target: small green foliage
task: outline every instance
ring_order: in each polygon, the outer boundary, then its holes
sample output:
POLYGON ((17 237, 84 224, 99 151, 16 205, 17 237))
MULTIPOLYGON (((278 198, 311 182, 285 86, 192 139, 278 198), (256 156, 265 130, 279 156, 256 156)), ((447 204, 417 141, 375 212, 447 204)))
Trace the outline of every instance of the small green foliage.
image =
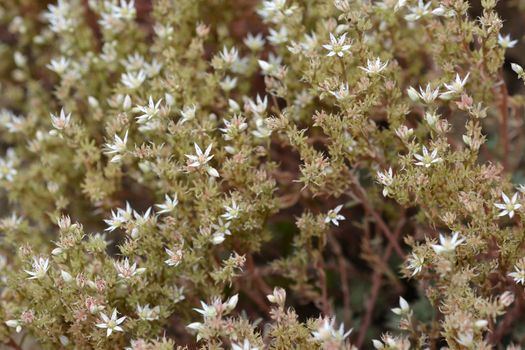
POLYGON ((522 144, 524 60, 505 65, 506 54, 518 60, 522 43, 505 34, 502 10, 521 23, 525 1, 407 0, 260 0, 88 0, 0 0, 0 201, 4 214, 0 220, 0 343, 16 349, 194 349, 274 350, 435 349, 520 349, 512 342, 522 342, 525 273, 523 200, 525 186, 514 183, 523 178, 522 144))

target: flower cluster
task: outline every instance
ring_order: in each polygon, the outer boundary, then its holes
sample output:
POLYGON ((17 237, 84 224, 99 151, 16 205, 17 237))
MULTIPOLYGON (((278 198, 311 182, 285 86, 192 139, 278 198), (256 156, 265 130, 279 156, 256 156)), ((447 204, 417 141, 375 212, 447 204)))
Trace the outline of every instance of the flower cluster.
POLYGON ((523 341, 521 308, 525 302, 525 267, 523 197, 523 103, 523 1, 418 0, 330 1, 283 0, 239 1, 95 0, 7 1, 0 2, 0 201, 4 213, 0 218, 0 347, 55 349, 176 349, 194 348, 248 350, 277 349, 331 350, 378 349, 517 349, 523 341))

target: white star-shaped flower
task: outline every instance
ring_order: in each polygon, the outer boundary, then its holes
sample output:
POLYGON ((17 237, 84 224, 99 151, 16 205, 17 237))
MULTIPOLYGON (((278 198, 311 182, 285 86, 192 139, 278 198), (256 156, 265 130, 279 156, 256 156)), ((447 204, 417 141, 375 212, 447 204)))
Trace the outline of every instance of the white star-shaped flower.
POLYGON ((419 166, 423 166, 427 168, 431 166, 432 164, 437 163, 442 161, 442 158, 438 157, 437 154, 437 149, 434 149, 430 154, 427 149, 424 145, 422 149, 422 154, 413 154, 417 161, 418 160, 415 164, 419 166))
POLYGON ((342 100, 346 98, 350 95, 350 89, 348 83, 341 83, 337 89, 333 91, 329 91, 330 94, 334 96, 337 100, 342 100))
POLYGON ((51 59, 50 64, 46 65, 47 68, 53 71, 59 75, 60 75, 64 74, 69 67, 70 65, 70 60, 67 58, 63 56, 59 57, 61 58, 55 59, 51 59))
POLYGON ((216 307, 213 304, 209 305, 203 301, 200 301, 202 309, 194 308, 192 309, 202 315, 205 319, 208 318, 214 317, 217 313, 216 307))
POLYGON ((179 121, 180 124, 186 123, 186 122, 194 119, 196 115, 197 110, 197 106, 194 104, 190 105, 192 106, 186 106, 181 110, 180 111, 181 118, 179 121))
POLYGON ((252 33, 248 33, 246 38, 243 41, 246 46, 251 50, 253 51, 257 51, 261 50, 264 46, 265 45, 265 41, 261 33, 256 34, 255 37, 252 33))
POLYGON ((525 283, 525 270, 523 267, 523 261, 520 261, 519 263, 514 266, 514 271, 508 274, 508 276, 512 277, 516 283, 524 285, 525 283))
POLYGON ((264 96, 264 98, 262 98, 258 93, 255 101, 251 99, 248 100, 248 105, 251 111, 257 116, 263 116, 265 113, 267 109, 268 105, 268 96, 264 96))
POLYGON ((341 343, 349 336, 352 331, 352 329, 345 333, 344 330, 344 324, 341 324, 339 328, 335 330, 335 317, 331 318, 325 317, 322 321, 319 326, 315 331, 311 332, 312 336, 312 340, 317 341, 323 343, 333 343, 331 342, 341 343))
POLYGON ((393 173, 392 168, 388 168, 390 169, 387 171, 378 171, 377 174, 378 182, 384 186, 384 188, 382 192, 383 196, 387 196, 389 192, 389 188, 393 183, 393 173))
POLYGON ((412 270, 412 276, 413 276, 421 272, 422 269, 424 264, 424 257, 420 256, 413 252, 407 261, 408 263, 407 269, 412 270))
POLYGON ((122 158, 124 152, 125 152, 127 145, 128 136, 128 132, 127 130, 123 138, 120 138, 116 133, 114 136, 114 142, 112 143, 106 143, 105 145, 107 149, 105 153, 108 154, 116 154, 111 158, 110 162, 119 162, 122 158))
POLYGON ((462 80, 459 75, 460 74, 456 74, 456 78, 455 79, 452 83, 448 84, 444 84, 445 87, 448 91, 441 93, 440 98, 446 100, 447 100, 462 93, 464 89, 464 87, 470 75, 470 72, 466 74, 466 75, 462 80))
POLYGON ((62 108, 59 116, 56 116, 56 115, 52 113, 50 114, 52 122, 52 126, 56 129, 58 130, 62 130, 66 129, 69 125, 70 124, 71 112, 66 115, 64 109, 62 108))
POLYGON ((139 72, 130 72, 123 74, 122 73, 121 80, 122 84, 132 90, 136 89, 142 85, 146 78, 146 73, 142 70, 137 71, 139 72))
POLYGON ((226 208, 226 213, 222 215, 227 221, 230 221, 235 219, 239 217, 241 211, 241 207, 237 204, 235 200, 232 200, 232 204, 230 205, 224 205, 225 210, 226 208))
POLYGON ((183 254, 182 249, 179 248, 175 250, 171 250, 167 248, 165 248, 165 250, 169 257, 165 262, 168 266, 170 266, 175 267, 179 265, 182 260, 183 254))
POLYGON ((32 270, 33 271, 24 270, 25 272, 31 276, 32 277, 28 277, 28 279, 40 279, 46 276, 47 272, 49 268, 49 259, 39 258, 33 257, 32 270))
POLYGON ((407 90, 409 98, 415 102, 416 102, 420 99, 424 101, 427 104, 432 103, 439 95, 439 87, 435 89, 431 88, 430 84, 427 84, 425 90, 420 86, 419 87, 419 93, 415 88, 411 87, 407 90))
POLYGON ((159 113, 160 109, 160 105, 162 101, 162 99, 160 99, 155 103, 152 97, 150 95, 148 105, 144 105, 144 106, 137 105, 136 107, 138 111, 142 112, 142 115, 138 116, 136 119, 139 124, 143 124, 155 117, 159 113))
POLYGON ((459 238, 459 232, 453 232, 452 237, 446 237, 441 234, 439 236, 440 245, 433 244, 431 245, 432 249, 437 253, 435 254, 441 255, 449 253, 454 252, 457 247, 462 244, 466 240, 463 238, 459 238))
POLYGON ((498 44, 503 48, 513 48, 518 42, 518 40, 512 40, 510 36, 511 35, 507 35, 503 36, 500 34, 498 34, 498 44))
POLYGON ((345 220, 345 217, 339 213, 343 206, 344 205, 338 205, 336 208, 329 210, 325 218, 324 222, 327 223, 332 222, 335 226, 339 226, 339 222, 337 221, 341 221, 345 220))
POLYGON ((167 193, 165 196, 165 202, 162 204, 155 204, 155 206, 159 208, 158 214, 167 213, 172 212, 178 204, 178 200, 176 192, 171 199, 167 193))
POLYGON ((222 52, 219 53, 220 57, 227 66, 231 66, 232 65, 239 60, 238 54, 238 50, 234 47, 232 47, 229 51, 226 46, 224 46, 222 52))
POLYGON ((426 3, 421 0, 419 0, 417 6, 410 7, 409 9, 411 13, 405 16, 405 20, 411 22, 417 21, 418 20, 423 17, 428 15, 431 13, 429 9, 431 5, 430 1, 426 3))
POLYGON ((137 306, 136 310, 137 314, 141 320, 151 321, 159 319, 160 310, 160 306, 156 306, 152 308, 151 308, 149 304, 142 306, 138 303, 137 306))
POLYGON ((12 182, 17 174, 18 173, 16 169, 12 160, 0 158, 0 180, 4 179, 10 182, 12 182))
POLYGON ((504 216, 508 214, 509 218, 513 218, 514 214, 514 212, 522 207, 521 203, 517 203, 518 197, 518 192, 517 192, 513 195, 511 199, 504 193, 502 191, 501 195, 504 202, 505 203, 495 203, 494 206, 502 210, 498 215, 499 216, 504 216))
MULTIPOLYGON (((194 144, 196 155, 185 155, 190 161, 188 165, 190 167, 194 167, 196 168, 204 166, 214 157, 214 155, 210 155, 212 144, 209 144, 204 153, 197 143, 194 144)), ((210 176, 216 177, 220 176, 216 169, 210 166, 206 166, 206 170, 210 176)))
POLYGON ((346 51, 348 51, 351 47, 351 45, 345 43, 347 33, 342 34, 339 38, 336 38, 331 32, 330 34, 330 44, 323 45, 324 48, 330 52, 326 55, 330 57, 336 55, 339 57, 343 57, 346 51))
POLYGON ((122 324, 126 318, 126 316, 121 317, 117 319, 117 309, 113 309, 113 312, 110 319, 106 314, 105 314, 101 312, 99 317, 101 317, 103 322, 96 324, 96 327, 104 329, 107 329, 106 336, 109 337, 112 333, 114 331, 124 332, 120 324, 122 324))
POLYGON ((126 258, 122 261, 118 261, 120 262, 115 261, 114 264, 118 277, 122 278, 123 279, 129 279, 137 275, 144 273, 146 270, 146 268, 137 268, 137 264, 135 261, 131 266, 128 258, 126 258))
POLYGON ((374 60, 367 59, 367 66, 365 67, 358 67, 361 69, 367 73, 367 74, 372 75, 377 74, 384 70, 387 66, 389 61, 383 62, 379 59, 381 58, 377 58, 374 60))
POLYGON ((230 232, 229 227, 231 224, 230 220, 229 222, 228 220, 225 224, 220 217, 217 224, 212 224, 211 227, 214 231, 214 232, 212 236, 212 243, 217 244, 218 244, 222 243, 225 239, 225 235, 231 235, 231 230, 230 232))

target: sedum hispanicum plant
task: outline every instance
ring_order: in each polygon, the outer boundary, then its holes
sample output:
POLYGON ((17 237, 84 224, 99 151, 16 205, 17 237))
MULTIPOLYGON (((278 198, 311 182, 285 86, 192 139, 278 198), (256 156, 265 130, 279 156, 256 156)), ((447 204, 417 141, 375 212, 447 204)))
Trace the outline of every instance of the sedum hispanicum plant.
POLYGON ((520 349, 525 337, 525 253, 524 92, 523 26, 525 1, 407 0, 0 0, 0 341, 6 349, 232 349, 236 350, 341 349, 520 349))

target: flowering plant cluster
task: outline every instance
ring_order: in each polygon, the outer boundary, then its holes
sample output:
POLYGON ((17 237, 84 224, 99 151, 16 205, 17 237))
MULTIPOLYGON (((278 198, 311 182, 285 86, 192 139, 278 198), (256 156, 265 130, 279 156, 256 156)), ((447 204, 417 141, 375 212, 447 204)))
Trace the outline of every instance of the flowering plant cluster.
POLYGON ((216 349, 255 350, 271 349, 338 350, 371 349, 520 349, 525 340, 523 308, 525 304, 525 183, 522 154, 525 101, 521 19, 525 13, 525 1, 408 0, 0 0, 0 10, 0 240, 0 345, 16 349, 216 349), (517 17, 519 30, 509 35, 517 17), (503 13, 510 14, 506 28, 503 13))

